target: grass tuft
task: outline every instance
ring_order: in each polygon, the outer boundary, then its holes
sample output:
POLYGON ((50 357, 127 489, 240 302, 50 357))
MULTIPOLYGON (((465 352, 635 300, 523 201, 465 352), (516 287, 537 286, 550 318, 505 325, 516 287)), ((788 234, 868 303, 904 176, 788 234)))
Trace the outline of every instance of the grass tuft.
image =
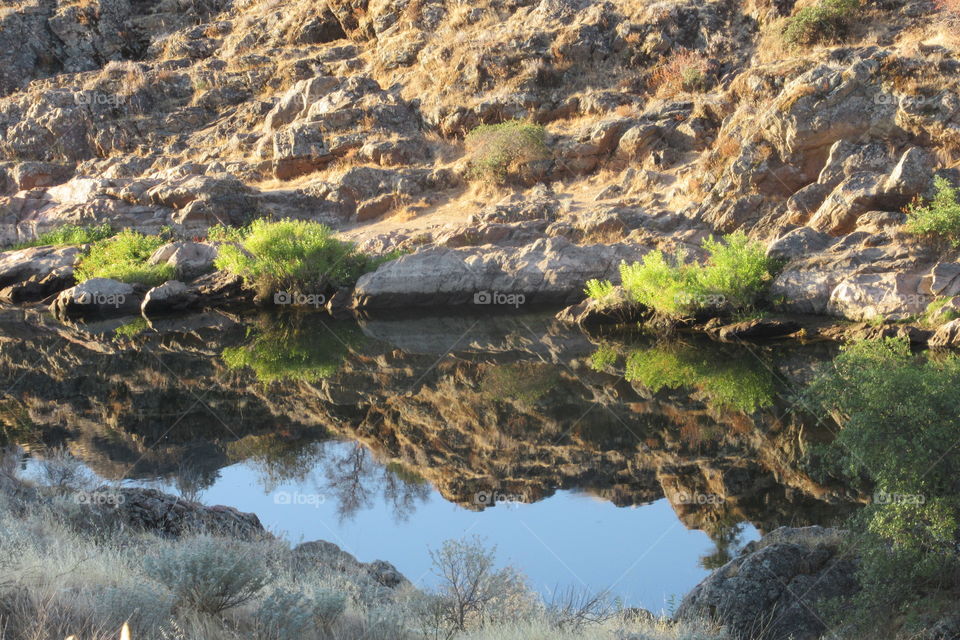
POLYGON ((160 236, 147 236, 131 230, 124 230, 115 236, 95 242, 81 259, 75 271, 77 281, 81 282, 94 278, 108 278, 129 283, 140 283, 150 286, 157 286, 175 277, 175 270, 173 266, 165 264, 157 265, 148 265, 147 261, 154 251, 165 244, 166 240, 160 236))
POLYGON ((932 201, 926 204, 915 202, 910 205, 907 210, 908 217, 905 228, 909 233, 946 240, 954 247, 960 246, 960 201, 958 201, 958 190, 950 184, 948 180, 942 177, 938 177, 934 179, 936 193, 932 201))
POLYGON ((115 234, 110 225, 105 224, 96 226, 83 226, 68 224, 53 230, 42 233, 34 239, 13 245, 7 250, 14 250, 40 246, 64 246, 86 244, 96 242, 110 237, 115 234))
POLYGON ((546 142, 546 131, 543 126, 518 120, 514 120, 494 125, 480 125, 467 134, 465 142, 469 155, 469 176, 474 179, 497 183, 505 183, 511 175, 520 173, 531 163, 550 158, 550 152, 546 142))

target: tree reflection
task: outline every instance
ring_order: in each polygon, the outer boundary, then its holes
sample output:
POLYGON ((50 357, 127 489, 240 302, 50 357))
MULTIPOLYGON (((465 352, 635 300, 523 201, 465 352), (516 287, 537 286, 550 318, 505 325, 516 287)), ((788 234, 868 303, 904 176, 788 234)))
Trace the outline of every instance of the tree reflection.
POLYGON ((376 462, 368 449, 355 442, 342 453, 332 455, 324 470, 325 480, 323 488, 325 494, 333 497, 337 503, 337 513, 341 522, 353 519, 360 510, 372 507, 374 498, 379 493, 391 508, 394 518, 400 522, 407 521, 416 509, 417 505, 428 500, 430 487, 423 479, 395 464, 383 465, 376 462))

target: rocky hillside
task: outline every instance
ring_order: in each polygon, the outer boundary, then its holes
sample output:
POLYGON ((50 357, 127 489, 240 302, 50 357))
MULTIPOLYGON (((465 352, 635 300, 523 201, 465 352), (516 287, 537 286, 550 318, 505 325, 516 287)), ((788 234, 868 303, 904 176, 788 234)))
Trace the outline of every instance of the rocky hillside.
POLYGON ((553 0, 460 4, 438 0, 380 1, 174 0, 150 3, 127 0, 31 0, 3 6, 0 17, 0 241, 9 243, 68 222, 109 224, 152 232, 169 225, 183 238, 202 236, 212 223, 238 224, 262 216, 322 220, 376 252, 398 247, 417 251, 361 281, 356 295, 363 307, 464 303, 478 290, 518 291, 545 302, 573 301, 588 277, 616 277, 616 265, 655 248, 696 250, 706 234, 745 230, 788 262, 772 290, 788 311, 823 313, 854 319, 921 313, 933 298, 960 293, 955 250, 904 233, 902 208, 916 195, 931 195, 934 176, 955 180, 960 106, 957 84, 959 18, 930 0, 856 0, 634 1, 553 0), (524 148, 494 176, 482 176, 484 141, 470 131, 517 119, 544 127, 543 148, 524 148))

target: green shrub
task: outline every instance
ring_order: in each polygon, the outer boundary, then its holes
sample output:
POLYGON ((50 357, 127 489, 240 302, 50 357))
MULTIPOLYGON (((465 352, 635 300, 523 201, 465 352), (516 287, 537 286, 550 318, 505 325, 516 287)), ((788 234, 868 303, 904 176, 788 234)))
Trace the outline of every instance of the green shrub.
POLYGON ((354 244, 336 239, 329 227, 315 222, 286 220, 275 222, 256 220, 246 230, 232 235, 226 231, 214 233, 226 237, 242 237, 242 247, 230 244, 221 245, 215 267, 241 276, 248 287, 255 288, 262 295, 283 291, 319 294, 333 288, 353 284, 359 276, 396 257, 397 253, 375 258, 357 252, 354 244))
POLYGON ((10 247, 11 250, 39 246, 58 245, 77 245, 91 243, 111 237, 114 233, 110 225, 106 224, 95 226, 83 226, 68 224, 56 229, 42 233, 32 240, 16 244, 10 247))
POLYGON ((588 297, 602 303, 607 302, 614 294, 616 288, 610 281, 603 281, 596 279, 587 280, 585 291, 588 297))
POLYGON ((81 282, 93 278, 109 278, 128 283, 142 283, 149 286, 156 286, 176 277, 174 267, 166 264, 148 265, 147 261, 154 251, 165 244, 166 240, 159 236, 147 236, 131 230, 125 230, 113 237, 97 241, 80 260, 76 269, 76 279, 81 282))
POLYGON ((834 40, 844 35, 852 19, 856 16, 860 6, 860 0, 820 0, 817 4, 805 7, 788 19, 783 31, 783 38, 790 45, 808 45, 823 41, 834 40))
POLYGON ((218 224, 210 227, 207 231, 207 240, 211 242, 229 242, 242 243, 245 239, 250 231, 250 227, 237 227, 218 224))
POLYGON ((187 605, 203 613, 216 614, 247 602, 256 596, 272 579, 260 549, 237 541, 202 536, 191 540, 181 541, 177 545, 166 547, 156 554, 145 559, 144 566, 147 573, 172 591, 179 605, 187 605))
POLYGON ((514 120, 494 125, 480 125, 467 134, 465 142, 469 155, 469 174, 472 178, 500 183, 505 182, 510 175, 521 171, 531 163, 550 158, 550 152, 546 142, 546 129, 542 126, 518 120, 514 120))
MULTIPOLYGON (((661 251, 653 251, 645 255, 642 262, 630 264, 622 263, 620 269, 622 284, 630 300, 670 317, 684 317, 706 309, 737 311, 751 308, 758 301, 770 278, 770 264, 761 245, 748 239, 744 233, 737 232, 720 241, 709 238, 702 244, 710 255, 705 265, 685 262, 685 254, 680 253, 674 261, 669 261, 661 251)), ((593 290, 602 293, 605 287, 593 284, 593 290)))
POLYGON ((958 202, 958 190, 952 186, 947 179, 938 176, 934 181, 936 194, 930 203, 923 205, 916 203, 911 204, 907 210, 908 219, 905 227, 907 231, 914 234, 939 238, 949 241, 953 247, 960 247, 960 202, 958 202))
POLYGON ((960 587, 960 557, 956 543, 960 530, 960 455, 955 445, 960 428, 960 357, 952 355, 937 358, 914 356, 906 339, 856 343, 845 348, 828 369, 821 373, 807 391, 807 397, 818 412, 833 417, 841 428, 832 446, 835 472, 854 480, 863 478, 873 485, 874 499, 850 524, 861 559, 858 575, 862 590, 854 599, 855 608, 841 610, 840 617, 865 626, 882 625, 893 617, 926 611, 937 595, 960 587))

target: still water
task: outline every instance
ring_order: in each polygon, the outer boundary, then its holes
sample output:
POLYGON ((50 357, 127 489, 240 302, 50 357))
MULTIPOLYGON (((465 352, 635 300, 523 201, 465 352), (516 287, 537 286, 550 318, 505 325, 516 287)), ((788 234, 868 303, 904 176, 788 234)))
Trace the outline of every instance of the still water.
POLYGON ((401 318, 342 322, 311 314, 212 313, 155 322, 116 320, 64 327, 41 313, 10 312, 0 316, 0 382, 8 392, 2 410, 5 438, 23 446, 36 460, 63 446, 106 481, 157 487, 185 497, 257 513, 266 528, 294 542, 325 538, 365 561, 387 559, 416 584, 432 583, 429 550, 452 538, 478 535, 497 548, 498 561, 515 565, 544 593, 569 586, 609 590, 628 605, 663 610, 758 534, 781 525, 830 524, 853 508, 841 487, 820 486, 798 464, 806 445, 827 437, 790 400, 831 350, 821 347, 720 345, 691 337, 598 340, 557 324, 549 314, 401 318))

